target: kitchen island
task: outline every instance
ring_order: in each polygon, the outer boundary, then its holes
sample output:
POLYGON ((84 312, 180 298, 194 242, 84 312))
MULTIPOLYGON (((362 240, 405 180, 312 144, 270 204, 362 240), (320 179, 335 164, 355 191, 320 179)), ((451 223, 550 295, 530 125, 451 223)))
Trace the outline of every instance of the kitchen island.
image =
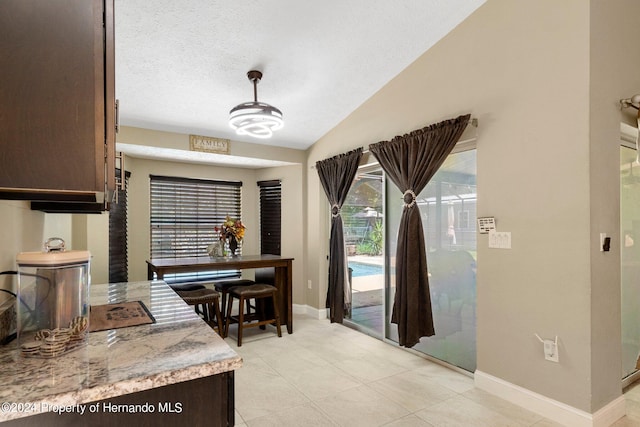
POLYGON ((97 305, 135 301, 143 301, 156 323, 90 333, 86 346, 59 357, 50 359, 20 357, 16 342, 0 348, 0 363, 3 368, 0 374, 0 421, 9 426, 52 425, 148 426, 177 425, 234 425, 234 370, 241 367, 242 359, 172 290, 162 281, 91 285, 91 305, 97 305))

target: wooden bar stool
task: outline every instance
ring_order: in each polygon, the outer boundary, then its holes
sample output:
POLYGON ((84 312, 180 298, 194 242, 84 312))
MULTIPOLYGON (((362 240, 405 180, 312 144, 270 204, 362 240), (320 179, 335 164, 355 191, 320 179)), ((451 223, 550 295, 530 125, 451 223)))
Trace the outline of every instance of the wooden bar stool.
MULTIPOLYGON (((238 286, 246 286, 255 284, 256 282, 252 280, 246 279, 231 279, 227 280, 217 281, 213 283, 215 290, 221 294, 221 312, 226 314, 227 310, 227 300, 228 290, 233 287, 238 286)), ((222 320, 226 323, 226 318, 222 320)), ((249 306, 248 309, 249 312, 249 306)))
POLYGON ((179 290, 175 292, 188 304, 195 307, 196 313, 201 314, 206 322, 221 336, 224 337, 223 321, 220 309, 220 295, 217 291, 205 288, 204 289, 190 290, 179 290))
POLYGON ((269 324, 275 324, 277 331, 278 337, 282 337, 277 296, 277 288, 271 285, 261 284, 254 284, 252 285, 232 287, 228 289, 229 299, 227 307, 227 313, 225 321, 225 337, 228 336, 229 327, 230 323, 238 323, 238 333, 237 344, 239 348, 242 344, 242 336, 244 328, 259 326, 263 326, 269 324), (256 299, 256 311, 253 313, 245 313, 244 309, 245 305, 250 299, 256 299), (239 311, 238 316, 232 316, 233 301, 234 297, 239 299, 239 311), (270 297, 272 304, 271 310, 268 311, 264 301, 270 297), (273 317, 267 315, 268 312, 273 312, 273 317), (254 321, 258 322, 252 323, 254 321))
MULTIPOLYGON (((178 291, 191 291, 195 290, 206 289, 205 285, 198 283, 189 283, 183 284, 178 283, 174 284, 169 284, 172 290, 178 293, 178 291)), ((201 315, 201 308, 199 305, 195 305, 195 310, 197 314, 201 315)), ((224 310, 221 311, 224 312, 224 310)))

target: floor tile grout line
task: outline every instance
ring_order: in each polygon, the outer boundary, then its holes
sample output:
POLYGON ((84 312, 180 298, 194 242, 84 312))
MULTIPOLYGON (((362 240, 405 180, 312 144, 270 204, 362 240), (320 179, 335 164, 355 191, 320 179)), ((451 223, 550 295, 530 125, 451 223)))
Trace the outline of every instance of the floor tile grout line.
MULTIPOLYGON (((517 419, 502 412, 497 407, 475 399, 465 394, 474 388, 464 390, 456 386, 455 382, 448 386, 446 382, 448 376, 455 378, 455 374, 463 376, 454 370, 447 372, 438 370, 447 368, 432 361, 405 351, 407 363, 412 367, 404 366, 399 359, 394 359, 393 363, 403 370, 374 379, 369 379, 355 376, 344 369, 344 362, 351 359, 345 359, 346 349, 356 349, 375 356, 377 344, 374 337, 355 336, 360 332, 354 330, 348 331, 339 331, 338 327, 349 329, 342 325, 324 324, 318 328, 313 322, 300 322, 302 327, 307 323, 308 330, 303 329, 310 339, 315 339, 316 343, 310 346, 306 346, 294 339, 280 346, 271 341, 260 353, 248 347, 246 359, 256 358, 273 373, 304 398, 306 402, 274 412, 274 414, 297 409, 309 404, 336 425, 340 425, 339 421, 334 420, 331 415, 327 413, 319 403, 324 400, 330 399, 332 395, 317 397, 313 397, 306 393, 285 375, 273 363, 273 358, 269 361, 269 354, 283 352, 308 351, 316 353, 318 343, 322 342, 324 338, 334 339, 338 343, 343 340, 348 342, 349 346, 330 356, 325 353, 314 355, 327 364, 314 366, 308 369, 318 369, 330 366, 348 376, 357 384, 338 393, 343 393, 355 388, 364 387, 384 399, 392 401, 408 413, 384 425, 392 424, 404 418, 414 416, 428 425, 433 425, 416 414, 435 406, 445 403, 449 400, 458 398, 481 407, 489 413, 507 419, 511 422, 532 427, 547 420, 541 417, 532 422, 528 420, 517 419), (420 369, 433 367, 433 375, 425 374, 429 381, 438 386, 453 393, 438 402, 418 410, 414 410, 404 407, 401 403, 388 398, 372 386, 375 384, 420 369), (410 358, 419 358, 421 362, 425 362, 425 366, 414 366, 410 358)), ((269 414, 246 421, 236 410, 243 423, 248 425, 257 419, 270 416, 269 414)), ((247 346, 258 346, 261 339, 254 341, 246 341, 247 346)), ((390 344, 388 349, 394 349, 390 344)))
MULTIPOLYGON (((306 397, 311 401, 313 402, 327 397, 329 396, 322 397, 318 399, 313 399, 313 398, 309 396, 295 384, 293 383, 288 379, 280 374, 283 378, 288 383, 306 397)), ((353 380, 358 382, 358 385, 341 390, 342 391, 346 391, 350 389, 355 388, 363 384, 356 379, 352 377, 353 380)))

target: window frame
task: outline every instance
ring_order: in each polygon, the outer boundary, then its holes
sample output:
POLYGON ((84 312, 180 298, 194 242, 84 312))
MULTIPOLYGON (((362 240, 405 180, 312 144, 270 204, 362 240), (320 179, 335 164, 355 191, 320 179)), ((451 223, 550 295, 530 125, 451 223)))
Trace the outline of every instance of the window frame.
MULTIPOLYGON (((207 256, 206 247, 218 238, 213 227, 221 225, 227 215, 235 219, 242 219, 242 182, 178 177, 157 175, 149 175, 149 215, 150 227, 149 250, 151 259, 177 259, 207 256)), ((213 271, 208 271, 165 275, 164 280, 168 283, 187 283, 208 281, 240 276, 240 270, 213 271)), ((238 249, 241 254, 241 242, 238 249)))

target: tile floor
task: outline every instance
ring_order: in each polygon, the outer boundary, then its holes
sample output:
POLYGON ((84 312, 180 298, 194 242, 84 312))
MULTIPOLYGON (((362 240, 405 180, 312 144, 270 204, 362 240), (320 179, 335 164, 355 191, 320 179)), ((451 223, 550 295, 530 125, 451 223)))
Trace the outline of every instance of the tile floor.
POLYGON ((627 388, 624 392, 627 416, 623 418, 613 425, 615 427, 636 427, 640 426, 640 380, 627 388))
MULTIPOLYGON (((282 338, 276 338, 275 329, 268 328, 265 332, 255 328, 246 331, 242 347, 237 348, 234 325, 226 341, 244 358, 244 366, 236 372, 236 426, 310 427, 315 426, 392 426, 396 427, 423 426, 431 427, 450 426, 522 426, 551 427, 557 424, 525 409, 514 405, 476 388, 471 377, 454 371, 341 325, 296 314, 294 321, 294 334, 290 335, 284 331, 282 338)), ((616 423, 616 427, 640 426, 640 386, 631 388, 625 393, 629 415, 616 423)))

